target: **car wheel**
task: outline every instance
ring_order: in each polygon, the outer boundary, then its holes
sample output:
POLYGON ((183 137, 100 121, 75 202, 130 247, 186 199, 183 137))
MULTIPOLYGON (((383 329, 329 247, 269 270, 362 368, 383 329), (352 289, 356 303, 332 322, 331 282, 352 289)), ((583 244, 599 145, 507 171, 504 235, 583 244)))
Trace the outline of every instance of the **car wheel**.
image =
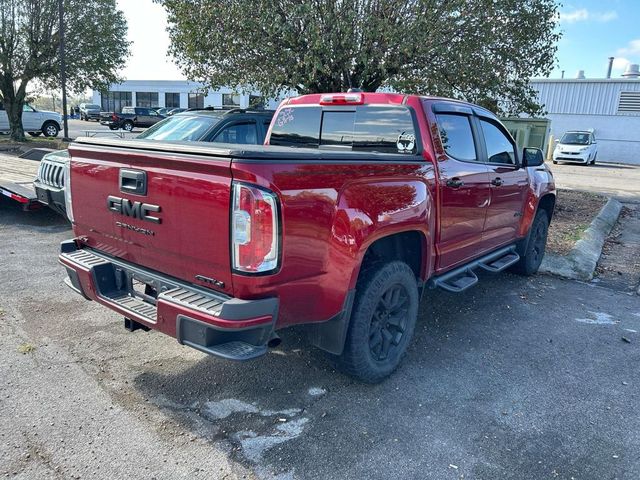
POLYGON ((47 137, 55 137, 58 135, 59 131, 59 127, 53 122, 45 122, 43 125, 42 129, 42 133, 47 137))
POLYGON ((112 130, 116 130, 119 128, 116 126, 111 126, 110 124, 109 129, 112 130))
POLYGON ((554 160, 553 159, 553 164, 556 164, 557 166, 558 162, 559 161, 554 160))
POLYGON ((592 158, 591 164, 594 165, 596 164, 597 152, 594 155, 593 160, 592 158))
POLYGON ((134 126, 134 125, 131 121, 127 121, 125 122, 124 123, 122 129, 128 132, 130 132, 133 130, 134 126))
POLYGON ((41 135, 41 132, 28 132, 29 135, 33 137, 37 137, 41 135))
POLYGON ((413 333, 418 313, 419 298, 415 274, 405 262, 396 261, 379 265, 364 272, 358 282, 355 299, 343 352, 338 358, 338 369, 362 381, 369 383, 377 383, 389 376, 398 366, 405 354, 413 333))
POLYGON ((538 210, 531 226, 524 253, 520 253, 521 257, 519 261, 515 264, 512 270, 523 275, 527 276, 535 274, 538 270, 545 254, 548 232, 549 220, 547 212, 543 210, 538 210))

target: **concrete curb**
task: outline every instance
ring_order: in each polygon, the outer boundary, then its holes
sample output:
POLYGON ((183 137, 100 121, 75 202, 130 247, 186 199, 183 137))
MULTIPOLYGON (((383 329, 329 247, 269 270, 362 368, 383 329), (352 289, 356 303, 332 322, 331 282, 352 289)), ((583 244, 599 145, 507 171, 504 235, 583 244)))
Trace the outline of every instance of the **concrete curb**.
POLYGON ((615 224, 622 209, 622 204, 617 200, 610 198, 576 244, 569 254, 565 256, 546 254, 540 268, 540 272, 556 275, 567 278, 588 281, 592 280, 597 263, 600 257, 605 240, 615 224))

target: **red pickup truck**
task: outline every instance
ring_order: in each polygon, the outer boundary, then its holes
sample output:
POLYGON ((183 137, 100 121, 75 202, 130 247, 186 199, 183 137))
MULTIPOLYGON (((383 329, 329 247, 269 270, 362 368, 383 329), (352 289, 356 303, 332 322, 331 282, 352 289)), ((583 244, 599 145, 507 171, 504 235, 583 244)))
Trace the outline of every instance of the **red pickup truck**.
POLYGON ((313 344, 333 355, 342 370, 368 383, 382 380, 398 366, 414 331, 421 292, 428 287, 460 292, 478 282, 477 268, 497 273, 509 267, 526 275, 536 273, 544 253, 548 226, 555 208, 554 180, 538 149, 519 149, 493 113, 475 105, 447 99, 409 95, 358 92, 308 95, 284 100, 273 117, 264 146, 162 142, 139 140, 78 139, 69 149, 71 158, 66 174, 67 209, 73 221, 75 238, 62 243, 59 260, 69 273, 67 283, 86 298, 97 301, 124 316, 127 329, 158 329, 182 343, 212 355, 241 361, 257 357, 279 343, 278 330, 303 323, 313 344))

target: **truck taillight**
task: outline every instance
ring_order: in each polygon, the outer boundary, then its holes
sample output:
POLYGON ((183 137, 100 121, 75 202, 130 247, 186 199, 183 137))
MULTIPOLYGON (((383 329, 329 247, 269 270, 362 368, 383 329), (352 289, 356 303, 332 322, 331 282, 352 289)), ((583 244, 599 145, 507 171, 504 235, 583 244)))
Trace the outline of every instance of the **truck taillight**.
POLYGON ((254 186, 233 182, 233 200, 231 222, 232 258, 233 269, 244 273, 265 273, 277 269, 279 258, 279 239, 278 206, 276 195, 272 192, 254 186))
POLYGON ((114 112, 111 117, 112 121, 118 121, 119 118, 118 117, 114 112))

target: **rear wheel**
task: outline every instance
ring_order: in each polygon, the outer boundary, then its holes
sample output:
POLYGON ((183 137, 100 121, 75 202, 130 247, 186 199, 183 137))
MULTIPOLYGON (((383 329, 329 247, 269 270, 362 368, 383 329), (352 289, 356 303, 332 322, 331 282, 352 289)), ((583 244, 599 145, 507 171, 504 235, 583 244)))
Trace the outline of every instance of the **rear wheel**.
POLYGON ((37 137, 41 135, 41 132, 28 132, 29 135, 33 137, 37 137))
POLYGON ((554 160, 553 159, 553 164, 558 164, 558 161, 554 160))
POLYGON ((594 165, 596 164, 597 152, 594 155, 593 160, 592 158, 591 164, 594 165))
POLYGON ((59 129, 58 125, 53 122, 45 122, 43 125, 42 129, 42 133, 47 137, 55 137, 59 134, 59 129))
POLYGON ((531 226, 526 248, 523 254, 521 252, 521 259, 513 266, 513 271, 527 276, 535 274, 538 270, 542 261, 545 252, 548 233, 549 219, 546 211, 542 210, 538 210, 531 226))
POLYGON ((112 130, 116 130, 119 128, 115 126, 109 126, 109 129, 112 130))
POLYGON ((398 366, 405 354, 413 333, 417 317, 419 300, 416 278, 410 267, 405 262, 396 261, 376 266, 362 273, 363 277, 358 282, 357 291, 344 350, 338 361, 339 368, 346 373, 368 383, 377 383, 389 376, 398 366))

